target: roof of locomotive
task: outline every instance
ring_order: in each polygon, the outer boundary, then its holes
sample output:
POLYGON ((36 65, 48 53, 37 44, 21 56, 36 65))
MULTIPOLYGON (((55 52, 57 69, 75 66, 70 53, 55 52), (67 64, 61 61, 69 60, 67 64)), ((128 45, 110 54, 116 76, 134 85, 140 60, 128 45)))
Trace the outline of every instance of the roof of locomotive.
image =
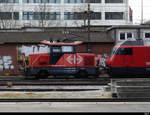
POLYGON ((60 42, 53 42, 45 41, 41 41, 42 44, 54 46, 61 46, 65 45, 66 47, 66 45, 70 46, 74 46, 79 45, 83 43, 82 41, 78 41, 70 43, 60 42))

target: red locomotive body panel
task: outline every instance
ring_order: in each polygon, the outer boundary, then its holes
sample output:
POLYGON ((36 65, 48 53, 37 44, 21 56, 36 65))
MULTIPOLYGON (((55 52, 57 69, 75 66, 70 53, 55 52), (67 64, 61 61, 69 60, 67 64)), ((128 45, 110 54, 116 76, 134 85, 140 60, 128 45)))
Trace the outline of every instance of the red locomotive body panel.
POLYGON ((150 75, 150 46, 140 45, 131 44, 133 45, 128 44, 130 45, 118 45, 114 47, 110 57, 109 56, 106 60, 106 64, 108 68, 108 73, 113 76, 124 75, 122 76, 131 75, 150 75))
POLYGON ((33 54, 29 55, 29 66, 34 67, 43 67, 41 66, 46 67, 44 66, 49 67, 47 66, 52 67, 96 67, 95 62, 96 62, 95 57, 95 55, 94 54, 82 53, 78 53, 74 54, 65 54, 59 59, 57 63, 53 65, 51 64, 50 63, 50 54, 33 54))
POLYGON ((50 46, 50 53, 31 54, 29 56, 29 63, 28 67, 25 72, 25 74, 30 75, 40 76, 57 75, 72 75, 83 76, 83 74, 86 78, 89 75, 99 76, 99 68, 96 64, 96 61, 99 61, 98 59, 96 60, 96 55, 91 53, 77 53, 75 49, 75 46, 80 44, 83 42, 73 43, 53 43, 41 42, 43 43, 50 46))
MULTIPOLYGON (((134 47, 136 46, 132 47, 130 46, 128 47, 133 49, 133 55, 113 55, 110 57, 108 57, 106 61, 107 65, 109 65, 113 67, 149 67, 150 65, 150 47, 146 46, 134 47)), ((119 48, 128 48, 126 47, 122 47, 122 46, 119 48)))
POLYGON ((49 65, 50 55, 47 53, 42 53, 44 54, 40 53, 42 54, 30 54, 29 57, 29 66, 32 67, 37 67, 42 66, 49 65))

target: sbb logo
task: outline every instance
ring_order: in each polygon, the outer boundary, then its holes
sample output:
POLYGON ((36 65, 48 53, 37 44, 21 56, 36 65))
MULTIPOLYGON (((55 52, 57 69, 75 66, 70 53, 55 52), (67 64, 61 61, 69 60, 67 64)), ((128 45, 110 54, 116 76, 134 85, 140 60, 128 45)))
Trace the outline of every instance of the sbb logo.
POLYGON ((80 64, 83 60, 83 58, 79 55, 69 55, 66 59, 66 61, 70 64, 80 64))

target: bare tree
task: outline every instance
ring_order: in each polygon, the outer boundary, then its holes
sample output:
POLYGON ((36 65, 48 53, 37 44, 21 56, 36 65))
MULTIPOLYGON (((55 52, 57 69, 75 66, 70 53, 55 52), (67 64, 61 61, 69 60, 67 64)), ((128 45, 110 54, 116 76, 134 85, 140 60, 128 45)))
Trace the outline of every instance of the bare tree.
POLYGON ((47 8, 46 3, 43 3, 39 5, 39 9, 40 13, 39 16, 40 14, 39 26, 43 28, 44 27, 46 26, 46 14, 47 8))
POLYGON ((17 28, 17 20, 19 19, 18 15, 19 17, 19 13, 15 12, 14 11, 14 7, 12 4, 11 7, 8 3, 4 3, 0 5, 0 27, 4 29, 8 28, 12 29, 10 28, 17 28))
POLYGON ((87 14, 85 14, 85 11, 87 11, 87 4, 82 4, 84 5, 74 6, 72 9, 72 11, 75 11, 75 14, 74 15, 76 19, 73 21, 73 25, 77 26, 75 27, 79 27, 83 26, 81 25, 86 26, 87 16, 87 14))
POLYGON ((39 18, 38 21, 38 26, 43 28, 46 27, 50 27, 54 26, 55 27, 60 25, 60 21, 56 21, 56 13, 55 12, 51 12, 52 10, 52 6, 49 5, 45 2, 40 4, 36 7, 35 7, 34 11, 38 11, 39 18))

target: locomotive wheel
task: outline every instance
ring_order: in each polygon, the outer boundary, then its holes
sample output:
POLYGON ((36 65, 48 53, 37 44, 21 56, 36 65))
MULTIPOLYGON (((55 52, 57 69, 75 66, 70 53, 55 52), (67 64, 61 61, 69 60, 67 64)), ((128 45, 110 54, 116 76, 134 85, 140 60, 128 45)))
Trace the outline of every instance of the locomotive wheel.
POLYGON ((43 70, 39 72, 36 76, 37 79, 42 78, 46 79, 47 77, 48 79, 48 72, 43 70))

